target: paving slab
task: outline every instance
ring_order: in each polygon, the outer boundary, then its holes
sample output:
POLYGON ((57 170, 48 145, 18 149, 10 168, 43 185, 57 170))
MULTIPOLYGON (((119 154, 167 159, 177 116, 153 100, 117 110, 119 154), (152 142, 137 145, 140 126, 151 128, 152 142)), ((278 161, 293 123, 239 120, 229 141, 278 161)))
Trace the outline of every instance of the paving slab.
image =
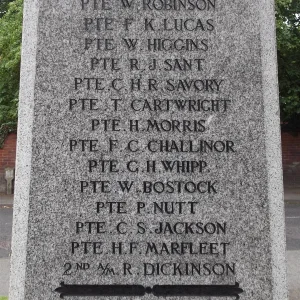
POLYGON ((10 258, 8 257, 6 258, 0 258, 0 296, 8 296, 9 284, 10 263, 10 258))
POLYGON ((296 251, 287 251, 287 264, 288 280, 289 296, 289 300, 299 300, 300 298, 300 271, 299 273, 300 267, 300 250, 296 251))
POLYGON ((7 206, 11 207, 13 205, 13 201, 14 195, 12 195, 0 194, 0 206, 7 206))
POLYGON ((285 187, 284 190, 284 200, 287 201, 299 201, 300 203, 300 188, 289 188, 285 187))

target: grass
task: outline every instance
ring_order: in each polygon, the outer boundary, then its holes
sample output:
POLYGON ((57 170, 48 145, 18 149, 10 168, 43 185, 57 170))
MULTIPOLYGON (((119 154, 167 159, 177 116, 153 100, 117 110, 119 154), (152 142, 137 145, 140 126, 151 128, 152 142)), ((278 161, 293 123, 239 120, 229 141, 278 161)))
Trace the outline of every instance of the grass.
POLYGON ((0 300, 8 300, 8 297, 4 296, 0 296, 0 300))

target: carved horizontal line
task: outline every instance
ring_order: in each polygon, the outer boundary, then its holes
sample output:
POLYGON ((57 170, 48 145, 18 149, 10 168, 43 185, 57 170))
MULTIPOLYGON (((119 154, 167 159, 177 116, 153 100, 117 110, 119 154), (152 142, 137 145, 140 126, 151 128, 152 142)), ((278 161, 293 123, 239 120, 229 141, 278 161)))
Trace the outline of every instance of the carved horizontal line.
POLYGON ((141 285, 66 285, 62 282, 60 287, 55 290, 55 292, 60 293, 60 298, 63 298, 67 296, 120 296, 124 297, 129 296, 143 296, 147 294, 152 294, 157 297, 161 296, 166 297, 183 296, 181 297, 192 296, 199 296, 230 297, 234 297, 239 300, 239 295, 245 291, 239 287, 239 283, 232 285, 155 285, 152 287, 145 287, 141 285))

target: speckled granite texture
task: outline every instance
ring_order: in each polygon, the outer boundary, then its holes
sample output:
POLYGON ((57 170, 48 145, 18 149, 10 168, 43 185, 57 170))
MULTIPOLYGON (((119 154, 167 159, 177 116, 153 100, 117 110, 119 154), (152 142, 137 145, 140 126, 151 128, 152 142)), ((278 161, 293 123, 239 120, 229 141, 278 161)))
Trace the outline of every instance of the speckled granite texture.
MULTIPOLYGON (((123 1, 87 0, 42 1, 25 0, 24 34, 21 82, 20 113, 15 210, 10 299, 23 300, 58 299, 60 295, 55 291, 63 281, 65 285, 140 285, 146 287, 162 285, 189 285, 232 286, 237 282, 243 291, 240 300, 286 300, 285 253, 279 122, 273 0, 192 0, 188 1, 144 0, 123 1), (128 192, 124 186, 126 180, 128 192)), ((111 299, 157 299, 152 293, 141 297, 114 297, 111 299)), ((71 296, 67 299, 94 299, 102 297, 71 296)), ((216 296, 199 295, 198 299, 220 299, 216 296)), ((234 294, 222 299, 234 299, 234 294)), ((192 298, 178 296, 173 299, 192 298)))

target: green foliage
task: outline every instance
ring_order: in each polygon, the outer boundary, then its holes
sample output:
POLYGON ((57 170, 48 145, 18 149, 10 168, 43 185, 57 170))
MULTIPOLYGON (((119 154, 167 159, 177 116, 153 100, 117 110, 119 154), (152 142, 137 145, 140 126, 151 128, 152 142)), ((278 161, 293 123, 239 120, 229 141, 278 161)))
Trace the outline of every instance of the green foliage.
POLYGON ((23 8, 23 0, 15 0, 8 4, 6 13, 0 19, 0 126, 6 123, 17 122, 17 111, 19 86, 21 51, 22 18, 23 8))
POLYGON ((279 82, 281 113, 281 121, 288 122, 295 127, 300 127, 300 25, 300 0, 276 0, 276 18, 278 61, 279 82))
POLYGON ((8 300, 8 297, 2 296, 0 296, 0 300, 8 300))
POLYGON ((6 138, 8 134, 13 132, 17 132, 17 124, 16 122, 12 122, 10 123, 6 123, 1 125, 0 128, 0 148, 2 148, 4 144, 6 138))
POLYGON ((6 12, 8 7, 8 3, 12 2, 12 0, 0 0, 0 19, 6 12))

